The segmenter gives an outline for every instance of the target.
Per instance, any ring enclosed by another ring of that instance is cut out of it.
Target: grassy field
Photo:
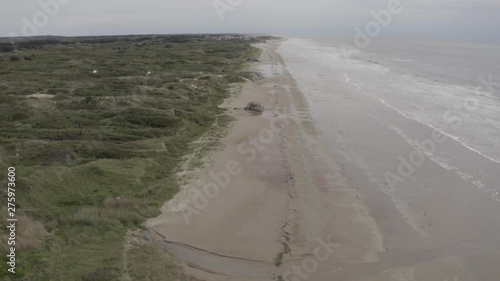
[[[94,281],[119,280],[183,280],[180,271],[168,253],[143,241],[125,241],[127,231],[139,227],[146,219],[158,215],[160,205],[179,190],[173,172],[192,141],[208,131],[217,119],[220,126],[229,121],[217,106],[229,95],[229,84],[245,80],[244,63],[257,59],[259,51],[249,45],[267,38],[176,35],[169,36],[84,37],[78,38],[41,38],[0,44],[0,172],[6,175],[8,166],[16,167],[17,176],[16,205],[19,222],[17,232],[17,272],[15,276],[6,271],[6,227],[0,229],[3,265],[0,269],[0,280],[71,280]],[[2,201],[6,202],[7,179],[1,175]],[[8,213],[3,208],[0,215],[3,224]]]

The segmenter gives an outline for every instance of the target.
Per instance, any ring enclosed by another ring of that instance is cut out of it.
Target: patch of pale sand
[[[27,95],[28,98],[32,98],[45,99],[50,99],[54,98],[55,95],[46,94],[42,93],[34,93],[36,94]]]
[[[57,104],[52,100],[54,97],[54,95],[47,94],[39,92],[40,93],[36,93],[29,95],[25,96],[28,98],[27,101],[30,106],[34,108],[55,108],[55,104]]]
[[[236,118],[229,132],[222,140],[224,148],[211,154],[208,164],[190,175],[182,191],[171,200],[176,204],[165,203],[162,216],[149,220],[145,225],[150,233],[150,238],[171,249],[183,260],[186,273],[196,280],[220,280],[232,277],[236,280],[276,280],[294,265],[299,265],[306,259],[315,257],[317,250],[325,251],[320,240],[330,241],[333,251],[329,254],[329,258],[317,267],[318,275],[323,276],[343,264],[366,263],[375,262],[383,248],[382,239],[374,222],[358,195],[341,172],[341,167],[327,158],[315,132],[312,121],[307,116],[306,107],[291,77],[286,72],[279,72],[260,81],[250,81],[243,84],[241,95],[226,104],[231,108],[241,108],[251,101],[259,101],[267,107],[262,116],[239,109],[230,110],[230,115]],[[259,45],[264,51],[260,60],[263,64],[282,65],[281,59],[274,51],[277,46],[276,42]],[[206,200],[197,195],[210,184],[213,189],[216,182],[210,174],[236,170],[225,185],[224,178],[219,183],[219,192],[209,189]]]
[[[452,257],[442,258],[433,260],[429,262],[416,265],[415,266],[389,269],[383,271],[379,274],[365,279],[359,281],[459,281],[471,281],[476,280],[472,276],[466,277],[464,268],[464,264],[457,259]]]

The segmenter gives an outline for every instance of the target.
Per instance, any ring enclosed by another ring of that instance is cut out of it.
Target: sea
[[[337,162],[353,188],[357,191],[383,234],[385,246],[389,249],[387,257],[382,258],[391,267],[401,262],[410,264],[430,261],[432,256],[455,257],[472,267],[477,280],[499,280],[500,270],[497,265],[500,260],[500,221],[497,217],[500,213],[500,46],[471,43],[412,40],[389,40],[376,38],[366,48],[356,48],[349,38],[289,38],[282,41],[277,49],[283,61],[282,70],[292,76],[307,105],[308,112],[299,116],[309,116],[331,159]],[[391,261],[391,255],[399,257]]]
[[[335,83],[345,83],[354,85],[353,94],[363,94],[375,99],[403,116],[436,129],[457,141],[469,149],[496,163],[500,163],[500,46],[456,42],[377,40],[364,49],[357,48],[347,39],[317,38],[313,39],[293,38],[286,41],[281,45],[280,52],[286,63],[287,69],[296,80],[303,91],[310,96],[313,91],[320,91],[316,98],[328,100],[328,95],[335,95]]]

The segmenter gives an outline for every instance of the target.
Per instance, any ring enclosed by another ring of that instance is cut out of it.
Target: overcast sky
[[[386,9],[390,0],[139,0],[20,0],[10,1],[4,0],[0,8],[0,37],[10,34],[27,35],[92,35],[137,34],[198,33],[268,33],[295,36],[354,36],[356,27],[363,29],[374,17],[369,13]],[[401,0],[402,12],[393,16],[389,25],[382,28],[381,36],[393,37],[449,39],[471,41],[500,42],[500,0]],[[41,7],[40,2],[59,3],[58,8],[51,5],[49,11],[56,11],[47,17],[47,12]],[[220,7],[218,12],[214,6]]]

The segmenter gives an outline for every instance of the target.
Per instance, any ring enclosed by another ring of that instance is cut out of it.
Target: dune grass
[[[187,36],[149,36],[61,38],[22,40],[0,52],[0,169],[4,172],[9,165],[17,168],[17,210],[28,226],[20,238],[23,246],[18,251],[17,275],[13,276],[2,265],[0,277],[6,280],[58,280],[67,281],[76,280],[91,281],[124,280],[124,271],[135,280],[168,280],[161,277],[167,275],[174,280],[182,278],[177,267],[167,253],[150,245],[135,241],[127,257],[123,254],[127,230],[136,228],[148,218],[158,215],[160,205],[179,191],[173,173],[182,156],[189,152],[189,144],[208,130],[218,117],[220,126],[229,121],[217,106],[228,96],[230,83],[244,80],[243,64],[258,57],[259,51],[249,45],[266,38],[246,38],[234,36],[220,40],[220,36]],[[5,247],[5,230],[1,229],[1,247]],[[2,187],[7,185],[2,177]],[[1,200],[7,200],[3,192]]]

